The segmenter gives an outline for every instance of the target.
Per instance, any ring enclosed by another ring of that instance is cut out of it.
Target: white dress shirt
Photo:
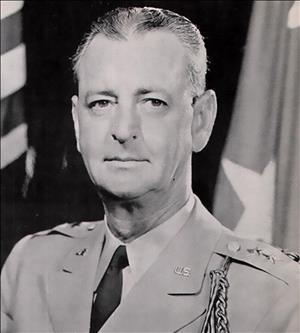
[[[129,265],[123,271],[123,278],[122,301],[127,295],[134,285],[143,275],[157,259],[161,253],[180,230],[187,221],[191,213],[195,200],[194,195],[191,194],[186,204],[174,215],[166,221],[129,243],[124,243],[114,236],[110,230],[105,219],[106,229],[106,233],[105,235],[106,239],[103,250],[104,252],[112,254],[119,245],[125,245],[126,247]],[[103,264],[100,257],[99,267]]]

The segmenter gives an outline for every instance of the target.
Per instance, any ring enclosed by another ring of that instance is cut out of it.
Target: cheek
[[[162,167],[169,167],[177,161],[175,160],[182,160],[184,156],[188,157],[192,148],[191,125],[191,121],[189,117],[169,117],[153,124],[148,122],[143,128],[144,140],[147,147],[151,154],[157,160],[159,159]]]
[[[170,158],[174,160],[174,165],[181,164],[181,163],[185,164],[187,162],[192,150],[192,146],[191,123],[191,118],[187,115],[180,118],[170,130],[169,132],[170,137],[172,138],[169,149],[171,154]]]
[[[91,157],[95,156],[99,156],[104,145],[105,135],[106,131],[105,130],[105,123],[98,121],[92,121],[85,118],[87,117],[82,117],[79,121],[79,142],[82,154]]]

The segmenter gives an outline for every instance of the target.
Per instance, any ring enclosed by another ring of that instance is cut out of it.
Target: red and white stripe
[[[13,103],[12,99],[18,98],[18,94],[21,93],[26,81],[26,57],[25,46],[22,42],[22,21],[21,12],[23,5],[23,1],[1,1],[1,109],[7,106],[1,116],[1,169],[3,169],[23,154],[27,148],[27,126],[24,121],[23,108],[19,103]]]

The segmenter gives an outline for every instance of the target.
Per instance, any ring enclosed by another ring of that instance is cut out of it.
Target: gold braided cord
[[[230,258],[226,257],[220,269],[217,269],[210,272],[211,284],[210,292],[209,303],[204,323],[202,328],[201,333],[229,333],[229,324],[227,316],[227,293],[229,285],[228,281],[226,276],[229,268],[230,262]]]
[[[218,292],[218,296],[216,303],[215,317],[217,318],[216,326],[217,328],[217,332],[224,333],[225,333],[229,332],[228,325],[227,311],[227,292],[229,284],[227,280],[226,276],[224,276],[224,272],[220,272],[220,276]]]
[[[215,331],[211,329],[214,329],[214,316],[211,314],[213,313],[214,301],[217,295],[218,287],[217,289],[218,284],[217,279],[217,275],[215,274],[211,274],[210,272],[211,284],[210,293],[208,309],[207,310],[205,320],[202,328],[201,333],[212,333]]]

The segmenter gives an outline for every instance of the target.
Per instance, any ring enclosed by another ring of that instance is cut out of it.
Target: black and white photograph
[[[1,333],[193,332],[198,333],[300,333],[300,164],[300,1],[218,0],[72,0],[17,0],[1,0]]]

